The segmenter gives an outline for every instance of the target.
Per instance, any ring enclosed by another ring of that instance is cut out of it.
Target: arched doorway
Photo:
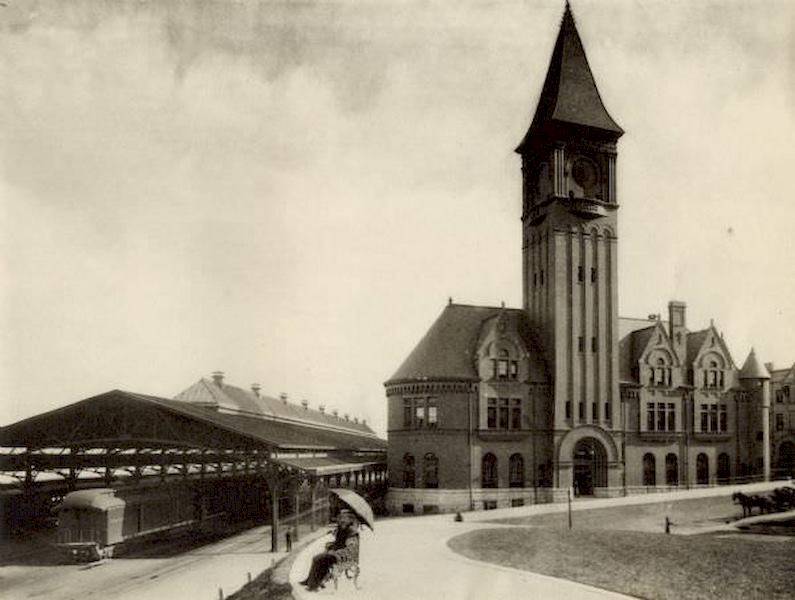
[[[725,453],[721,453],[718,457],[717,476],[719,484],[728,484],[731,478],[730,463],[730,459],[729,455]]]
[[[573,455],[574,477],[573,483],[576,496],[593,495],[595,487],[607,487],[607,460],[605,448],[598,440],[589,437],[578,441],[574,448]]]
[[[709,484],[709,461],[707,455],[703,453],[699,453],[697,456],[696,466],[697,476],[697,483],[700,485],[705,485]]]

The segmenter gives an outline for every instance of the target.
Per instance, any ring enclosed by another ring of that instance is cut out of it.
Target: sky
[[[7,1],[0,16],[0,426],[116,388],[170,397],[219,369],[234,386],[260,382],[263,391],[365,418],[380,435],[387,429],[384,384],[452,298],[459,303],[521,307],[521,162],[513,151],[530,124],[563,12],[563,0],[227,1]],[[795,363],[795,203],[791,183],[795,166],[795,3],[789,0],[572,0],[573,12],[604,103],[626,133],[618,144],[619,314],[631,318],[666,312],[669,299],[687,301],[687,326],[699,330],[714,320],[740,367],[752,345],[761,359],[783,367]]]

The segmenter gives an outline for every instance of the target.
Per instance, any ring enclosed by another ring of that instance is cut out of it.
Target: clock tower
[[[555,487],[614,488],[621,485],[624,461],[620,433],[623,427],[619,401],[618,361],[617,262],[618,245],[616,175],[617,141],[624,132],[605,109],[595,82],[568,2],[534,117],[516,152],[521,155],[523,184],[523,306],[541,342],[554,387],[548,412],[553,432]]]

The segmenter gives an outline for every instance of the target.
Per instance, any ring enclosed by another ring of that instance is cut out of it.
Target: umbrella
[[[372,530],[374,530],[374,515],[372,509],[364,498],[352,490],[342,489],[331,489],[330,492],[336,494],[340,500],[344,503],[358,516],[360,520]]]

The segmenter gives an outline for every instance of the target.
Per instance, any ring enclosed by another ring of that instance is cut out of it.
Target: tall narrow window
[[[605,420],[607,421],[611,421],[612,417],[611,412],[611,406],[610,402],[605,402],[604,406],[604,410]]]
[[[719,410],[719,431],[725,434],[728,430],[728,421],[727,404],[720,404],[718,408]]]
[[[524,477],[524,461],[522,455],[517,453],[512,455],[509,460],[509,487],[524,487],[525,478]]]
[[[423,479],[424,487],[433,489],[438,488],[438,458],[432,453],[426,453],[423,460]]]
[[[497,459],[495,455],[491,453],[487,453],[482,457],[481,480],[481,484],[483,488],[494,488],[498,487]]]
[[[592,404],[592,421],[596,422],[597,421],[599,420],[598,405],[599,404],[595,402],[593,403]]]
[[[591,351],[595,353],[598,350],[597,337],[593,336],[591,339]]]
[[[425,421],[425,408],[424,403],[421,399],[417,399],[415,405],[415,412],[414,410],[415,418],[415,428],[420,429],[424,427]]]
[[[510,418],[511,419],[510,428],[516,430],[521,429],[522,423],[522,416],[521,399],[515,398],[510,400],[511,404],[510,409],[511,413]]]
[[[662,432],[666,430],[666,407],[665,403],[657,403],[657,430]]]
[[[709,482],[709,461],[707,455],[703,453],[699,453],[697,457],[696,465],[697,477],[697,483],[701,485],[707,485]]]
[[[519,373],[518,365],[518,361],[512,360],[511,362],[510,360],[510,365],[509,378],[513,380],[519,379],[518,378],[518,371]]]
[[[597,272],[596,268],[591,267],[591,282],[593,283],[597,281]]]
[[[584,270],[583,266],[579,266],[578,269],[578,273],[577,278],[580,283],[584,282]]]
[[[488,398],[487,413],[487,429],[496,429],[497,425],[497,398]]]
[[[676,430],[676,411],[674,403],[668,403],[667,427],[668,431],[672,432]]]
[[[571,401],[566,401],[565,408],[565,413],[566,419],[571,419],[572,417]]]
[[[408,399],[404,399],[403,403],[404,423],[404,428],[411,428],[412,426],[413,409],[412,404],[412,400]]]
[[[656,463],[654,455],[650,453],[646,453],[643,458],[643,486],[656,486]]]
[[[715,403],[710,406],[710,432],[718,432],[718,407]]]
[[[655,427],[655,403],[647,403],[647,431],[654,431]]]
[[[585,346],[584,337],[579,335],[578,340],[578,351],[580,352],[584,352]]]
[[[409,454],[405,454],[403,458],[403,488],[415,488],[415,463],[413,455]]]
[[[668,453],[666,457],[666,485],[674,486],[678,485],[678,460],[676,455],[672,453]]]
[[[427,400],[427,427],[433,429],[437,428],[438,423],[437,402],[436,398],[429,397]]]
[[[499,428],[504,430],[509,428],[509,400],[506,398],[499,398]]]
[[[699,429],[703,432],[709,432],[709,418],[708,405],[704,404],[701,404],[700,423],[701,428]]]
[[[581,421],[585,419],[585,404],[584,402],[580,402],[578,408],[578,417]]]

